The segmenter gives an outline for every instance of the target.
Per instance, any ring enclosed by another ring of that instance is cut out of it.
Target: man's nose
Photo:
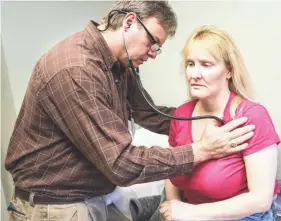
[[[148,52],[148,56],[153,59],[155,59],[157,56],[157,52],[153,51],[150,49]]]

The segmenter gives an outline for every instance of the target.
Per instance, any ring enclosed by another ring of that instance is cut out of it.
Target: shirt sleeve
[[[251,124],[255,125],[254,136],[249,140],[248,145],[249,143],[248,148],[245,149],[242,153],[243,157],[268,147],[274,144],[279,144],[280,140],[278,135],[276,131],[270,116],[268,112],[265,107],[257,103],[250,103],[250,105],[248,100],[248,106],[247,104],[238,109],[240,109],[240,111],[241,115],[247,117],[248,119],[247,125]]]
[[[156,147],[147,148],[143,146],[135,146],[131,144],[132,138],[126,126],[111,108],[111,95],[105,86],[106,78],[104,74],[97,69],[97,73],[94,74],[82,68],[76,67],[62,70],[51,79],[40,93],[40,103],[46,112],[62,131],[65,135],[93,165],[103,172],[108,179],[113,183],[120,186],[126,186],[138,183],[147,182],[164,179],[190,172],[193,166],[194,157],[192,149],[190,145],[183,146],[179,148],[166,148]]]
[[[136,82],[136,78],[134,76],[131,72],[127,72],[128,80],[128,100],[133,111],[133,117],[136,123],[145,128],[153,132],[168,135],[170,123],[170,119],[166,117],[161,115],[151,108],[143,96]],[[156,106],[157,109],[167,114],[172,115],[175,109],[174,107]],[[144,92],[151,103],[154,104],[153,100],[145,89]]]

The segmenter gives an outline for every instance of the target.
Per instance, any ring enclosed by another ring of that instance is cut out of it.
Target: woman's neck
[[[220,117],[222,117],[225,107],[228,101],[230,95],[230,91],[228,90],[227,90],[220,92],[218,95],[204,99],[199,99],[195,107],[196,115],[212,115]]]

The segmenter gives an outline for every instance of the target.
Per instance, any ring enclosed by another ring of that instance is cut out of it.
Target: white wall
[[[112,4],[110,1],[78,2],[43,1],[41,2],[24,1],[24,2],[13,1],[9,2],[3,2],[2,22],[3,42],[8,70],[10,74],[10,78],[12,91],[15,102],[16,111],[18,112],[27,86],[28,80],[34,65],[41,55],[51,48],[55,44],[72,34],[81,30],[85,27],[89,20],[98,20],[105,15]]]
[[[11,135],[16,117],[16,115],[13,98],[6,64],[4,52],[2,45],[1,46],[1,105],[1,161],[1,202],[3,213],[2,211],[1,216],[2,220],[8,220],[7,215],[5,211],[6,206],[6,202],[9,202],[10,194],[12,190],[12,180],[10,174],[5,170],[4,166],[4,162],[10,135]]]
[[[172,5],[179,18],[179,26],[178,31],[174,39],[167,42],[163,49],[163,53],[154,61],[149,62],[141,67],[141,75],[144,86],[151,94],[157,104],[172,105],[176,106],[182,103],[187,99],[184,73],[181,64],[180,52],[189,34],[197,27],[204,24],[213,24],[225,29],[232,35],[244,56],[246,64],[252,77],[256,91],[257,99],[266,105],[273,119],[278,132],[281,137],[281,121],[279,97],[281,93],[281,75],[280,70],[281,48],[281,2],[274,1],[264,2],[259,1],[235,2],[220,1],[212,2],[202,2],[172,1]],[[12,2],[5,1],[2,5],[2,53],[5,57],[5,70],[1,69],[7,86],[2,87],[2,98],[4,93],[7,99],[2,99],[2,114],[6,120],[2,125],[2,138],[1,143],[4,156],[13,125],[21,104],[32,69],[37,59],[53,45],[67,36],[77,31],[82,30],[90,19],[99,20],[107,11],[112,3],[108,1],[101,2],[97,1],[91,2],[66,2],[61,1],[49,2],[16,1]],[[9,196],[9,190],[4,187],[5,195]],[[6,182],[7,178],[2,176],[2,181]],[[278,175],[281,177],[281,167]],[[281,155],[279,161],[281,162]]]

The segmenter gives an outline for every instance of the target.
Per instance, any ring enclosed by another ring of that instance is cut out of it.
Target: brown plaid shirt
[[[132,138],[128,130],[129,105],[133,110],[133,115],[136,123],[152,131],[163,134],[168,134],[169,120],[155,113],[147,104],[135,85],[134,76],[121,67],[98,30],[95,23],[91,21],[82,32],[77,33],[56,45],[37,62],[33,71],[28,87],[10,142],[5,165],[7,170],[11,172],[16,186],[29,191],[39,192],[55,198],[79,199],[86,196],[95,196],[109,193],[115,189],[116,185],[125,186],[143,182],[149,182],[187,173],[192,170],[194,157],[190,146],[164,149],[160,147],[147,148],[143,146],[137,147],[131,144]],[[158,107],[162,111],[172,114],[174,108]]]

